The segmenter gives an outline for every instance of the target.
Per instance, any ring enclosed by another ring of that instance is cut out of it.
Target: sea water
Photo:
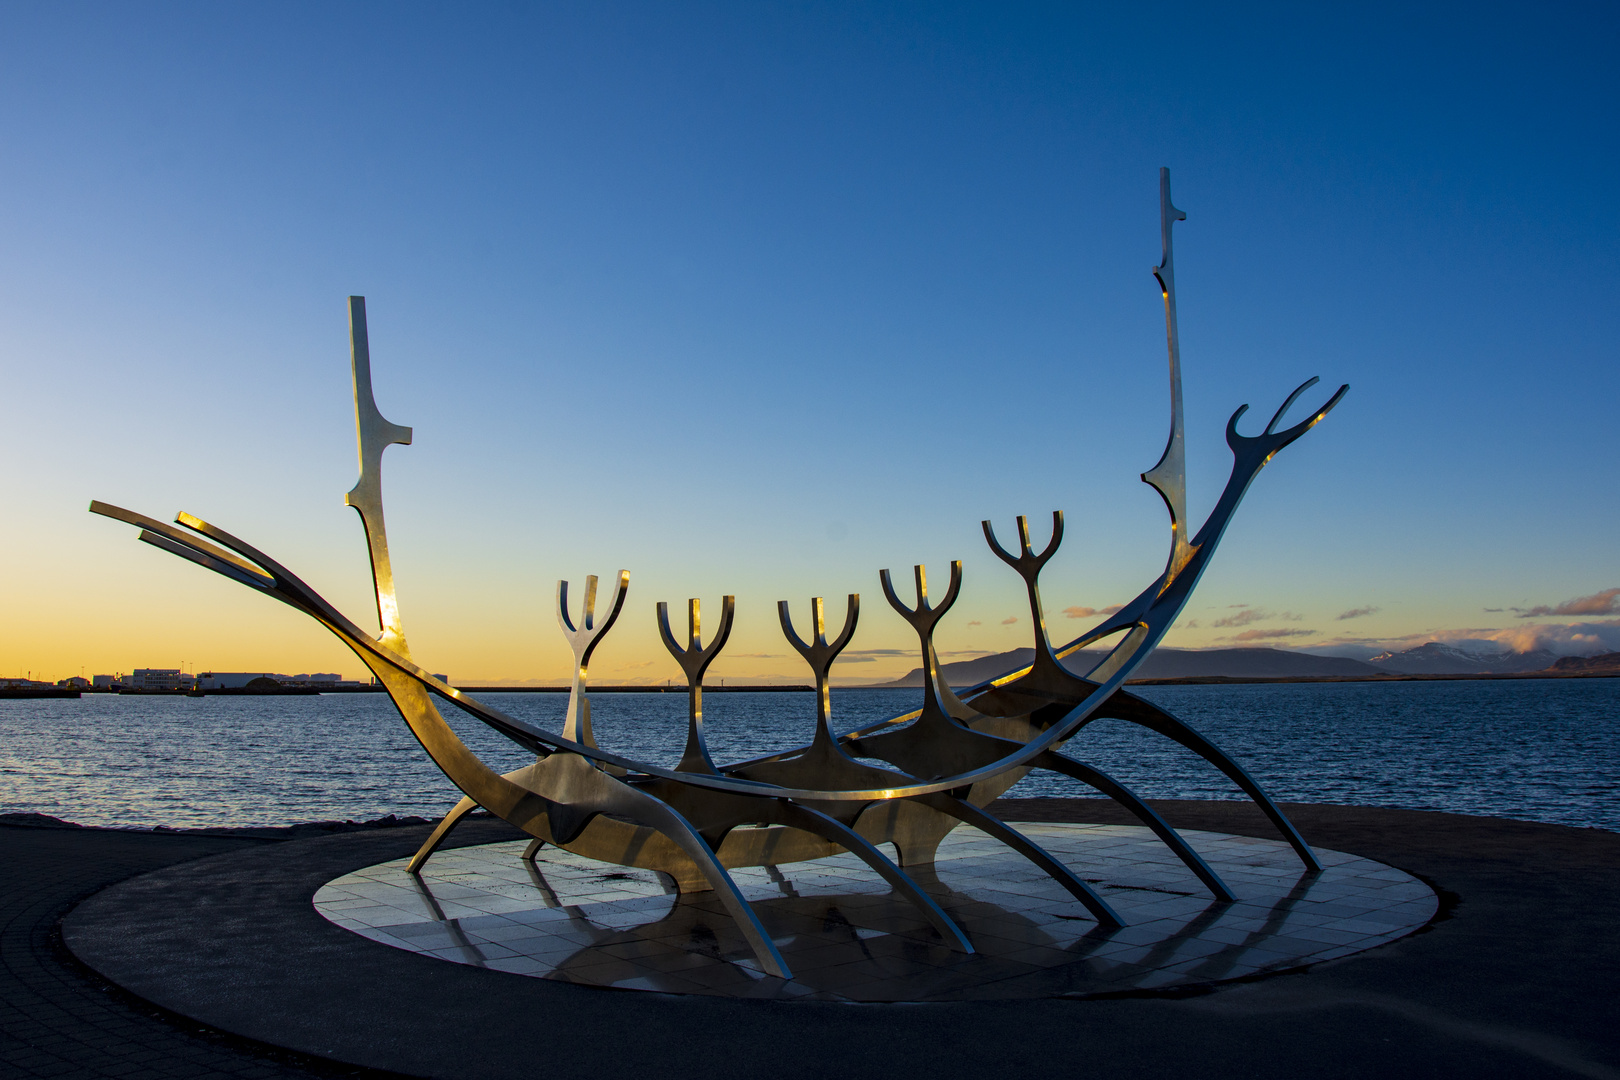
[[[37,812],[88,825],[139,826],[282,825],[315,820],[362,820],[389,814],[437,817],[460,796],[425,754],[382,693],[278,697],[85,695],[82,699],[0,700],[0,812]],[[1278,800],[1374,805],[1500,816],[1620,830],[1620,679],[1164,686],[1133,688],[1222,746]],[[1242,799],[1242,795],[1215,769],[1168,740],[1121,721],[1099,720],[1086,727],[1066,750],[1151,798]],[[705,733],[717,761],[736,761],[805,744],[814,724],[814,697],[808,693],[726,692],[705,697]],[[686,694],[593,694],[593,720],[599,744],[624,755],[669,767],[678,759],[686,734]],[[915,708],[921,691],[853,688],[833,691],[834,727],[849,730]],[[466,715],[446,707],[446,717],[485,762],[505,772],[533,757]],[[483,694],[486,703],[536,725],[559,731],[565,694]],[[1016,796],[1091,795],[1090,789],[1049,773],[1032,773],[1009,794]]]

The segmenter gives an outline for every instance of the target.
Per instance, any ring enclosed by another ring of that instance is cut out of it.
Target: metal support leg
[[[1205,885],[1219,901],[1230,902],[1237,898],[1215,872],[1160,815],[1131,790],[1101,771],[1055,752],[1049,752],[1036,759],[1032,764],[1076,779],[1103,793],[1129,810],[1161,839]]]
[[[713,851],[686,819],[672,808],[651,796],[641,795],[642,802],[635,808],[634,815],[664,834],[691,857],[716,892],[748,942],[761,966],[768,974],[789,980],[792,976],[790,970],[755,913]]]
[[[461,820],[469,813],[478,808],[479,804],[469,798],[464,797],[445,816],[412,858],[406,869],[408,873],[415,875],[420,873],[421,868]]]
[[[809,832],[841,845],[860,858],[914,905],[954,950],[972,955],[975,951],[965,934],[949,915],[903,871],[866,839],[828,815],[786,800],[778,800],[779,809],[777,819],[783,824]]]
[[[1180,720],[1134,695],[1116,694],[1098,712],[1098,717],[1110,717],[1137,724],[1173,740],[1217,767],[1255,802],[1289,843],[1308,870],[1319,872],[1322,868],[1314,853],[1286,816],[1245,770],[1217,747]]]
[[[964,800],[942,793],[918,797],[914,800],[977,828],[1012,848],[1038,866],[1082,903],[1103,926],[1121,927],[1126,924],[1104,899],[1051,854],[994,816]]]

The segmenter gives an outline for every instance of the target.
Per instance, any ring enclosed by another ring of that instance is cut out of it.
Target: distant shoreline
[[[1465,673],[1457,674],[1389,673],[1347,676],[1203,676],[1128,680],[1126,686],[1373,682],[1554,679],[1620,678],[1620,668],[1583,671],[1559,671],[1549,670],[1514,673]],[[756,685],[714,686],[705,684],[705,693],[758,692],[813,692],[813,687],[806,685]],[[568,686],[464,686],[456,688],[468,692],[501,693],[568,693]],[[686,686],[592,686],[589,693],[685,693]],[[901,686],[890,683],[834,684],[833,689],[916,690],[921,686]],[[966,684],[952,689],[965,689]]]
[[[814,687],[804,684],[773,684],[721,686],[704,683],[703,689],[705,693],[762,692],[814,692]],[[571,686],[534,686],[530,685],[510,686],[479,685],[455,687],[460,691],[472,693],[570,693]],[[617,686],[607,685],[588,687],[589,694],[617,693],[687,693],[685,684],[660,686],[639,685]]]
[[[1241,684],[1372,683],[1438,681],[1552,680],[1620,678],[1620,669],[1591,670],[1444,674],[1420,673],[1384,673],[1369,675],[1321,676],[1198,676],[1127,680],[1126,686],[1235,685]],[[277,692],[257,692],[237,690],[121,692],[128,696],[242,696],[263,697],[385,692],[381,686],[289,690]],[[815,688],[802,684],[773,684],[718,686],[704,684],[705,693],[813,693]],[[590,694],[685,694],[686,686],[605,685],[590,687]],[[528,693],[567,694],[570,686],[478,686],[455,687],[467,693]],[[11,698],[80,697],[79,690],[0,691],[0,699]],[[915,690],[921,685],[903,686],[892,683],[835,684],[834,689]],[[84,690],[85,694],[106,693],[98,690]],[[952,689],[964,689],[967,683]]]
[[[1562,671],[1550,670],[1510,673],[1464,673],[1460,674],[1398,673],[1346,676],[1208,676],[1154,679],[1128,680],[1126,685],[1135,686],[1269,683],[1311,683],[1437,681],[1611,678],[1620,677],[1620,669]]]
[[[1125,686],[1224,685],[1234,684],[1398,682],[1419,681],[1441,681],[1612,678],[1620,677],[1620,669],[1609,668],[1583,671],[1562,671],[1550,670],[1510,673],[1385,673],[1369,675],[1329,676],[1197,676],[1127,680]],[[920,689],[920,685],[904,686],[892,683],[834,687],[845,689]],[[963,684],[952,689],[965,689],[969,684]]]

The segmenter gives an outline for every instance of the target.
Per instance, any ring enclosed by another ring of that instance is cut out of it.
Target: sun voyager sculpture
[[[1036,554],[1025,518],[1017,518],[1017,552],[1002,545],[988,521],[982,524],[989,547],[1025,582],[1034,630],[1033,663],[957,693],[942,678],[932,635],[958,595],[963,569],[953,561],[944,598],[931,602],[923,566],[914,568],[915,600],[907,604],[884,569],[879,576],[885,599],[917,632],[924,680],[920,708],[840,736],[830,722],[829,668],[857,629],[859,595],[849,595],[842,630],[829,642],[821,598],[814,599],[802,637],[784,600],[778,610],[784,634],[813,672],[817,715],[809,744],[749,761],[721,764],[709,754],[703,731],[703,674],[727,643],[735,601],[725,596],[717,631],[703,644],[698,600],[690,600],[684,645],[671,626],[666,604],[656,605],[661,637],[689,681],[689,725],[684,753],[675,768],[658,767],[601,747],[593,735],[587,684],[588,660],[623,611],[630,573],[619,571],[604,613],[596,613],[597,578],[587,578],[579,622],[571,615],[568,582],[558,582],[557,615],[574,654],[574,677],[560,736],[498,711],[436,678],[414,661],[400,620],[384,522],[380,461],[387,446],[411,442],[411,430],[383,419],[374,403],[364,297],[350,297],[352,358],[361,477],[345,499],[360,515],[369,548],[381,634],[368,634],[270,556],[212,524],[182,512],[172,525],[97,501],[90,511],[137,526],[140,539],[288,604],[332,631],[373,671],[421,745],[465,797],[440,822],[409,865],[416,873],[465,814],[482,807],[532,836],[526,859],[547,843],[602,862],[665,872],[683,892],[715,890],[766,973],[786,979],[792,973],[727,868],[784,864],[851,852],[911,903],[952,950],[973,952],[968,936],[906,871],[931,862],[942,839],[961,824],[971,825],[999,841],[1055,880],[1103,927],[1122,923],[1104,898],[1056,858],[984,808],[1032,770],[1050,770],[1085,784],[1127,808],[1185,863],[1217,900],[1232,900],[1232,891],[1179,834],[1129,788],[1077,757],[1078,737],[1094,719],[1113,718],[1142,726],[1198,754],[1239,786],[1267,815],[1310,872],[1320,869],[1315,855],[1284,814],[1235,761],[1174,716],[1122,688],[1182,612],[1250,483],[1269,460],[1322,419],[1344,397],[1347,385],[1300,423],[1278,430],[1283,415],[1316,378],[1295,389],[1259,436],[1238,433],[1246,405],[1231,415],[1225,436],[1235,459],[1224,491],[1202,529],[1189,536],[1172,225],[1186,217],[1171,202],[1168,170],[1161,170],[1162,263],[1154,269],[1165,303],[1171,391],[1171,431],[1163,457],[1141,478],[1161,493],[1171,517],[1171,548],[1164,572],[1135,598],[1076,640],[1054,647],[1045,626],[1038,577],[1064,537],[1062,512],[1053,512],[1051,540]],[[443,703],[465,711],[536,756],[534,763],[503,775],[488,767],[456,736],[439,711]],[[1085,647],[1118,637],[1103,660],[1082,676],[1065,665]],[[893,861],[876,845],[887,843],[899,854]]]

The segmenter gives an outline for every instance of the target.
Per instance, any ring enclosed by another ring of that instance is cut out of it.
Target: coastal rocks
[[[1562,657],[1552,665],[1553,670],[1581,672],[1610,671],[1620,673],[1620,651],[1589,657]]]
[[[175,828],[159,825],[149,829],[121,829],[117,831],[150,831],[155,833],[247,838],[273,840],[288,840],[330,834],[425,825],[432,823],[425,817],[389,815],[365,821],[325,821],[301,823],[289,826]],[[91,827],[36,812],[0,813],[0,826],[59,829],[82,829]],[[486,817],[490,815],[475,813],[468,817]]]

